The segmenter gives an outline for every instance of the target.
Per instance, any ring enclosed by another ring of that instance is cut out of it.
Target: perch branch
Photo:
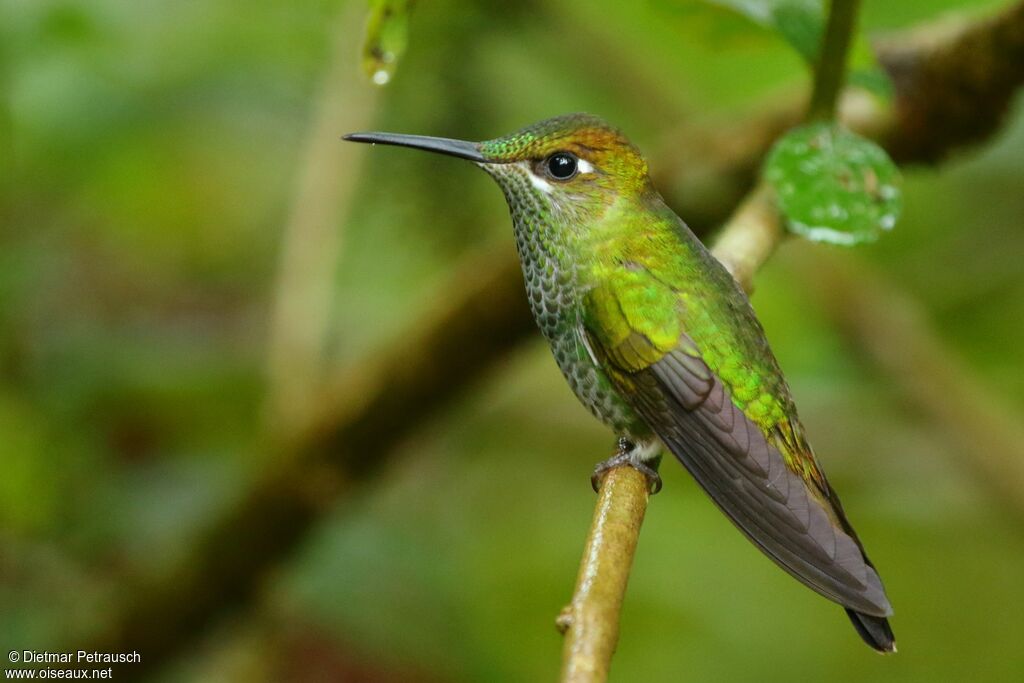
[[[610,663],[610,653],[614,651],[618,638],[620,612],[649,496],[647,479],[633,467],[617,467],[606,474],[602,482],[572,601],[564,610],[557,621],[558,627],[565,635],[561,681],[575,683],[606,680]]]

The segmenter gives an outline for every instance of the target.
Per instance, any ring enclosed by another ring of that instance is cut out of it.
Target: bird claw
[[[591,476],[591,483],[595,492],[599,492],[604,476],[610,470],[624,465],[628,465],[644,475],[647,481],[649,494],[654,495],[662,489],[662,480],[656,469],[647,464],[648,460],[643,459],[645,449],[624,438],[619,438],[617,454],[597,464]],[[656,467],[660,460],[660,456],[653,461]]]

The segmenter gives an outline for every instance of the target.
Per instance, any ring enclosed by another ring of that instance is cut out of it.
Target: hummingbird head
[[[501,186],[513,212],[528,210],[569,217],[580,218],[601,213],[619,199],[631,199],[650,191],[646,162],[636,147],[617,129],[595,116],[584,114],[570,114],[545,120],[503,137],[476,143],[442,138],[384,133],[355,133],[344,136],[346,140],[411,147],[471,160],[490,174]]]

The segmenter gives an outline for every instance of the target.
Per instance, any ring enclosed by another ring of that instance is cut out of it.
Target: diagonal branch
[[[937,433],[945,435],[966,458],[957,458],[957,465],[964,469],[964,475],[980,482],[996,502],[1020,522],[1024,521],[1024,424],[1016,414],[995,407],[996,399],[953,349],[946,345],[930,326],[926,313],[915,299],[856,259],[837,259],[826,253],[817,255],[815,259],[798,259],[795,264],[797,273],[807,281],[817,283],[811,290],[824,312],[852,343],[857,352],[909,399],[916,412],[928,418]]]
[[[378,99],[378,91],[362,79],[360,71],[354,67],[350,38],[364,22],[364,8],[354,3],[343,11],[334,45],[335,54],[319,89],[314,116],[303,153],[298,180],[280,251],[280,261],[270,318],[267,358],[267,395],[265,409],[269,431],[275,434],[293,428],[313,394],[324,367],[324,345],[328,328],[335,272],[342,248],[341,216],[351,201],[366,151],[361,146],[349,145],[339,149],[323,142],[336,138],[338,130],[364,129],[372,119]]]
[[[895,88],[895,124],[884,136],[884,145],[898,162],[922,161],[932,164],[943,159],[951,150],[984,140],[993,134],[1004,120],[1017,89],[1024,83],[1024,2],[1017,1],[994,16],[976,23],[927,25],[907,36],[894,37],[879,43],[879,60],[892,77]]]
[[[324,407],[289,439],[277,442],[266,470],[196,541],[187,558],[167,575],[126,577],[119,594],[126,597],[112,626],[91,645],[92,651],[140,651],[145,658],[114,675],[143,677],[166,662],[217,615],[227,613],[253,598],[267,575],[293,553],[331,501],[384,466],[400,444],[534,330],[525,298],[518,263],[506,258],[504,250],[469,257],[441,288],[442,292],[461,292],[461,297],[433,296],[436,303],[409,332],[412,344],[403,339],[375,363],[355,367],[311,404]]]

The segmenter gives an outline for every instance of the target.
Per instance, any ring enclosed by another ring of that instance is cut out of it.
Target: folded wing
[[[643,317],[626,317],[615,284],[588,293],[582,334],[611,369],[609,375],[639,414],[736,526],[767,555],[800,581],[839,604],[868,615],[883,617],[893,613],[878,575],[866,557],[835,496],[807,451],[804,462],[812,463],[812,472],[799,473],[789,466],[782,450],[789,451],[789,462],[799,462],[792,454],[792,425],[780,424],[764,430],[736,406],[726,385],[703,360],[698,345],[679,327],[673,348],[666,348],[664,323],[657,330],[643,330]],[[630,286],[628,279],[616,283],[619,288]]]

